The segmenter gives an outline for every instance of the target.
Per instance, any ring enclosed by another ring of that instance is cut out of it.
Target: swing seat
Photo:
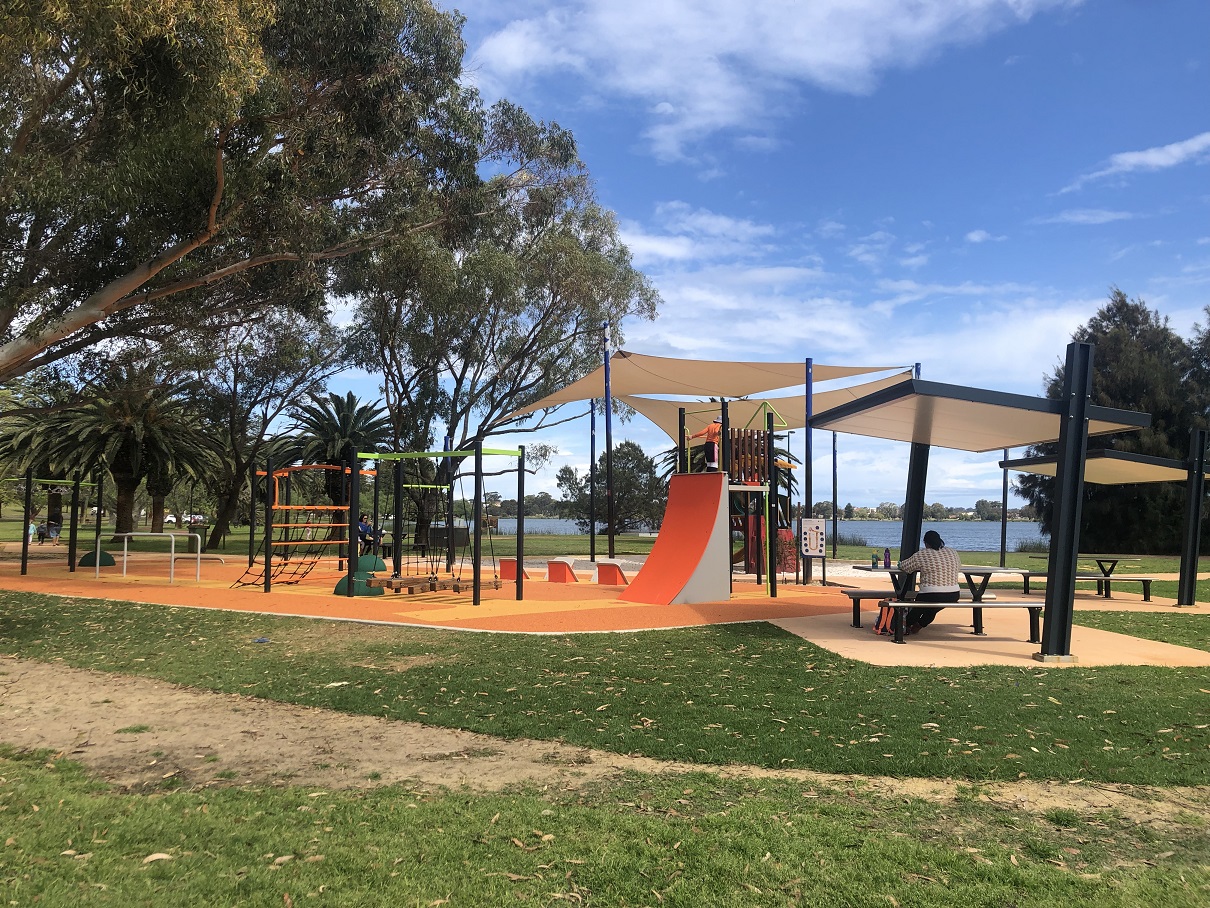
[[[578,583],[579,579],[573,569],[574,559],[569,558],[557,558],[548,560],[547,577],[547,582],[556,583]]]
[[[626,586],[630,583],[620,564],[615,561],[597,561],[596,580],[597,585]]]
[[[500,571],[500,579],[506,581],[516,581],[518,576],[517,571],[517,562],[516,558],[501,557],[499,561]],[[527,571],[522,566],[521,573],[521,577],[526,580],[531,579]]]

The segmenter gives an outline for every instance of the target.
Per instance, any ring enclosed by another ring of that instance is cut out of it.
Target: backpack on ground
[[[873,632],[878,635],[894,635],[893,622],[895,610],[888,599],[880,600],[880,607],[878,616],[873,626]]]

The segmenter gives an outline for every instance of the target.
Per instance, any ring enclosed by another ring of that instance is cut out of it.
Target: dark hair
[[[929,530],[924,534],[923,539],[926,546],[931,549],[939,549],[944,547],[944,542],[941,536],[934,530]]]

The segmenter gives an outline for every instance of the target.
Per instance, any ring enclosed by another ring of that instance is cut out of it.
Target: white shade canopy
[[[1128,484],[1170,482],[1185,482],[1189,477],[1189,467],[1182,461],[1111,450],[1089,451],[1085,464],[1084,481],[1096,484]],[[999,467],[1011,470],[1055,477],[1058,463],[1054,457],[1032,457],[999,462]]]
[[[728,419],[731,426],[737,428],[765,428],[765,413],[773,412],[777,429],[798,429],[806,426],[806,394],[784,397],[772,397],[762,396],[728,401]],[[686,411],[686,429],[691,434],[698,432],[721,413],[719,402],[689,402],[640,397],[627,395],[619,398],[653,422],[676,442],[679,423],[679,410],[683,407]],[[912,373],[906,371],[882,379],[845,388],[813,393],[813,411],[830,409],[907,380]]]
[[[610,358],[611,395],[618,398],[639,395],[675,395],[699,397],[739,398],[806,384],[806,360],[795,362],[747,362],[691,360],[651,356],[618,350]],[[605,398],[604,365],[583,378],[532,404],[510,413],[505,419],[509,420],[538,411],[577,401]],[[854,367],[813,364],[813,383],[891,370],[893,366]]]
[[[812,427],[859,435],[922,444],[973,452],[983,452],[1055,441],[1059,438],[1062,401],[911,379],[816,415],[812,420]],[[1087,433],[1091,436],[1137,429],[1150,425],[1150,414],[1095,406],[1089,407]]]

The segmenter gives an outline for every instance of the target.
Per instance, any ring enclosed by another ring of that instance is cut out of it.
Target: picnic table
[[[984,602],[984,596],[991,577],[999,573],[1016,573],[1012,569],[995,567],[963,565],[958,569],[964,576],[972,600],[973,634],[984,637],[982,609],[987,607],[1006,608],[1023,607],[1028,609],[1030,618],[1030,643],[1040,642],[1041,603],[1036,600],[1013,599]],[[912,589],[916,572],[879,566],[854,564],[855,569],[873,573],[888,573],[895,588],[895,600],[890,604],[895,608],[894,631],[894,643],[904,643],[904,622],[906,609],[913,604],[914,593]],[[860,606],[863,600],[877,597],[879,592],[868,590],[843,590],[853,603],[853,627],[861,627]],[[938,608],[962,607],[962,603],[936,603]]]
[[[973,602],[982,601],[991,577],[998,573],[1018,573],[1012,569],[986,566],[962,565],[958,570],[963,574]],[[902,600],[908,598],[914,584],[914,579],[917,572],[900,570],[900,568],[860,564],[854,566],[855,569],[873,573],[888,573],[895,590],[895,598]]]
[[[1100,572],[1100,577],[1093,576],[1080,576],[1077,571],[1077,579],[1092,579],[1097,581],[1097,595],[1104,595],[1106,599],[1111,597],[1111,579],[1118,565],[1123,562],[1129,562],[1140,563],[1142,559],[1136,556],[1126,556],[1114,554],[1079,554],[1076,561],[1095,561]],[[1048,560],[1050,555],[1030,555],[1034,559]],[[1143,585],[1149,599],[1150,578],[1147,578],[1148,582]],[[1091,575],[1091,571],[1085,574]]]

